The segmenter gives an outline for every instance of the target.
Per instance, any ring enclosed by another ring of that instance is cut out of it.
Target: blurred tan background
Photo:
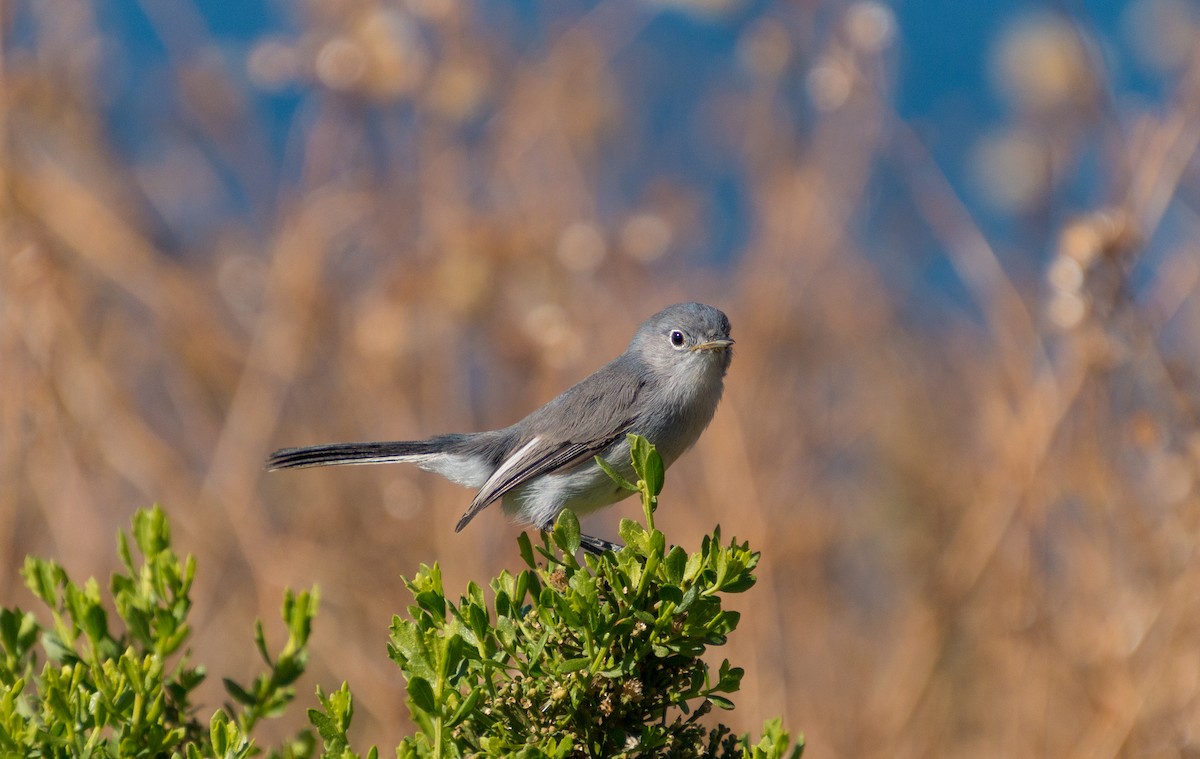
[[[128,83],[144,73],[179,96],[159,122],[118,128],[104,62],[120,51],[107,4],[5,2],[0,112],[0,604],[32,606],[17,572],[27,552],[58,558],[77,579],[113,571],[115,532],[136,508],[161,501],[173,521],[177,550],[198,556],[194,658],[210,666],[201,717],[221,703],[220,678],[256,672],[252,620],[262,617],[277,644],[282,589],[321,586],[311,668],[279,736],[300,727],[314,686],[352,685],[357,744],[391,747],[407,729],[403,682],[384,654],[388,621],[410,601],[398,578],[439,560],[451,592],[517,564],[515,529],[491,511],[454,535],[470,493],[410,467],[362,467],[265,474],[261,461],[275,447],[344,440],[400,439],[507,425],[617,354],[642,319],[669,302],[701,299],[727,311],[738,343],[725,398],[708,433],[669,474],[659,523],[672,541],[691,547],[716,524],[763,551],[759,586],[733,601],[744,623],[722,653],[748,672],[730,724],[750,731],[775,714],[809,739],[808,757],[1200,756],[1200,562],[1197,547],[1200,189],[1200,28],[1186,3],[1129,2],[1117,41],[1091,28],[1085,12],[1031,13],[998,27],[976,55],[1000,106],[959,166],[946,167],[932,152],[964,115],[951,109],[909,118],[894,105],[916,51],[890,6],[869,0],[745,6],[723,2],[565,5],[529,48],[497,41],[476,7],[447,0],[311,0],[291,8],[287,30],[231,43],[190,3],[134,3],[166,56],[160,70],[121,72]],[[604,168],[621,159],[640,112],[613,64],[662,13],[720,26],[736,15],[736,78],[703,90],[697,124],[679,124],[681,146],[700,128],[737,168],[748,232],[715,255],[707,236],[708,190],[664,176],[623,197]],[[1140,50],[1157,96],[1123,92],[1105,57],[1118,42]],[[285,90],[298,103],[282,144],[272,143],[260,99]],[[588,521],[603,536],[638,508],[628,502]],[[113,132],[161,146],[150,157],[123,146]]]

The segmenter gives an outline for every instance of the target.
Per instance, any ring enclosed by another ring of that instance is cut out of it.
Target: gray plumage
[[[270,456],[267,467],[277,469],[332,465],[407,462],[438,473],[455,482],[479,490],[455,528],[459,532],[480,510],[501,499],[504,511],[518,521],[546,529],[565,506],[582,515],[629,496],[596,465],[594,456],[599,455],[628,479],[633,479],[627,434],[636,432],[655,444],[667,467],[693,445],[711,420],[723,390],[723,379],[732,357],[729,319],[719,310],[696,302],[670,306],[642,323],[624,353],[514,425],[495,431],[443,435],[420,441],[331,444],[278,450]]]

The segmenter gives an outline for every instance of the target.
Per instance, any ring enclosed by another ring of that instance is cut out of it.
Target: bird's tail
[[[323,466],[401,462],[420,463],[429,456],[442,453],[445,449],[444,443],[435,440],[358,443],[341,443],[280,449],[268,456],[266,468],[270,470]]]

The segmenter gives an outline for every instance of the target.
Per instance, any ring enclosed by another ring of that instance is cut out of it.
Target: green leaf
[[[634,484],[630,482],[613,467],[606,460],[599,456],[595,456],[594,459],[598,466],[621,488],[634,492],[638,492],[638,487]]]
[[[256,697],[230,678],[223,678],[223,683],[226,690],[235,701],[243,705],[250,706],[257,703]]]
[[[228,735],[229,719],[223,710],[217,710],[210,721],[210,738],[214,754],[220,757],[229,751],[228,741]]]
[[[310,722],[317,730],[319,734],[326,743],[334,742],[340,738],[339,732],[335,722],[328,714],[316,709],[308,709],[307,714]]]
[[[683,578],[684,582],[694,582],[698,577],[704,566],[704,555],[702,551],[697,553],[693,553],[688,556]]]
[[[465,649],[464,641],[461,635],[454,633],[443,638],[443,644],[440,659],[440,674],[443,679],[450,679],[463,662]]]
[[[718,683],[715,687],[715,689],[730,693],[735,692],[740,688],[740,684],[744,674],[744,669],[739,667],[732,667],[728,659],[725,659],[719,667]]]
[[[446,721],[446,727],[451,728],[463,721],[477,706],[483,695],[483,690],[476,689],[471,691],[463,701]]]
[[[96,645],[108,637],[107,616],[103,607],[96,603],[85,608],[83,617],[80,621],[83,629],[88,638]]]
[[[118,531],[118,554],[122,564],[131,575],[135,572],[128,540],[123,530]]]
[[[40,631],[36,618],[32,613],[22,612],[19,608],[14,610],[0,609],[0,650],[15,659],[23,658],[28,650],[35,642]]]
[[[510,603],[513,607],[520,607],[523,603],[531,584],[532,573],[528,571],[521,571],[515,576],[512,593],[509,599]]]
[[[639,553],[644,554],[646,550],[646,546],[647,534],[645,529],[639,522],[624,518],[619,523],[618,533],[627,546]]]
[[[674,585],[678,585],[682,584],[684,577],[684,572],[688,558],[686,552],[678,546],[674,546],[667,555],[663,563],[663,568],[667,581]]]
[[[429,714],[435,714],[436,707],[435,702],[434,693],[429,681],[421,677],[414,676],[409,681],[407,687],[407,691],[412,701],[413,706]]]
[[[534,558],[533,548],[527,533],[523,532],[518,537],[518,545],[521,558],[530,569],[535,569],[537,565]]]
[[[316,689],[317,698],[324,711],[309,710],[308,714],[310,722],[318,731],[326,745],[327,750],[334,751],[345,745],[345,734],[351,724],[353,713],[353,699],[347,684],[344,681],[338,690],[326,696],[319,685]]]
[[[516,627],[511,617],[506,615],[502,615],[498,607],[497,610],[498,615],[494,629],[498,639],[503,646],[508,649],[515,647],[518,636]]]
[[[713,694],[709,694],[706,698],[713,703],[722,709],[727,710],[731,710],[735,708],[732,701],[725,697]]]
[[[640,480],[644,482],[648,491],[651,496],[658,496],[661,492],[664,483],[665,469],[661,458],[657,451],[655,446],[643,437],[631,434],[629,437],[634,468]]]
[[[310,590],[301,592],[293,597],[289,588],[285,593],[285,599],[282,614],[283,619],[289,629],[289,648],[306,645],[311,634],[312,622],[316,614],[320,596],[319,589],[315,586]]]
[[[66,580],[65,573],[59,565],[52,561],[46,561],[32,557],[27,557],[22,572],[28,589],[52,609],[59,609],[58,587]]]
[[[289,655],[281,658],[273,672],[272,679],[275,685],[281,687],[291,685],[303,675],[306,669],[306,656]]]
[[[486,607],[480,604],[472,603],[467,610],[468,624],[473,633],[479,638],[484,637],[488,631],[489,623],[489,616]]]
[[[434,591],[422,591],[417,593],[415,598],[417,605],[429,613],[434,618],[440,620],[444,620],[446,615],[446,600],[444,596]]]
[[[557,669],[560,674],[565,674],[584,669],[591,663],[589,657],[579,657],[562,662]]]
[[[682,591],[676,586],[670,585],[665,585],[660,587],[659,592],[660,599],[671,603],[673,607],[677,608],[682,603],[684,595]]]
[[[578,519],[572,510],[564,508],[559,514],[554,525],[553,534],[554,542],[565,555],[572,556],[580,549],[581,531]]]
[[[255,626],[254,639],[256,648],[265,664],[269,667],[273,667],[274,663],[267,647],[264,630],[261,620],[255,620]],[[285,591],[285,600],[287,595],[290,591]]]
[[[56,631],[45,631],[42,636],[42,647],[50,661],[55,662],[63,662],[77,658],[74,649],[63,641]]]
[[[742,750],[742,756],[747,759],[799,759],[804,745],[803,735],[797,737],[797,745],[791,747],[791,738],[788,732],[783,731],[780,718],[775,718],[764,723],[762,738],[757,745],[751,747],[749,735],[743,736],[740,742]]]
[[[170,531],[165,515],[160,506],[156,504],[149,510],[140,510],[133,516],[133,531],[135,541],[146,560],[151,560],[168,549],[170,540]]]
[[[700,596],[700,585],[691,585],[684,593],[682,598],[677,605],[676,613],[685,613]]]
[[[648,543],[651,553],[651,557],[655,561],[647,563],[648,568],[652,571],[657,563],[662,560],[666,550],[666,544],[665,535],[660,531],[655,529],[650,531],[649,536]]]

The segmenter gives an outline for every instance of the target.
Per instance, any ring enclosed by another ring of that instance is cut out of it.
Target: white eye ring
[[[683,332],[679,330],[672,330],[669,335],[670,342],[675,348],[679,348],[683,347],[686,341],[686,338]]]

